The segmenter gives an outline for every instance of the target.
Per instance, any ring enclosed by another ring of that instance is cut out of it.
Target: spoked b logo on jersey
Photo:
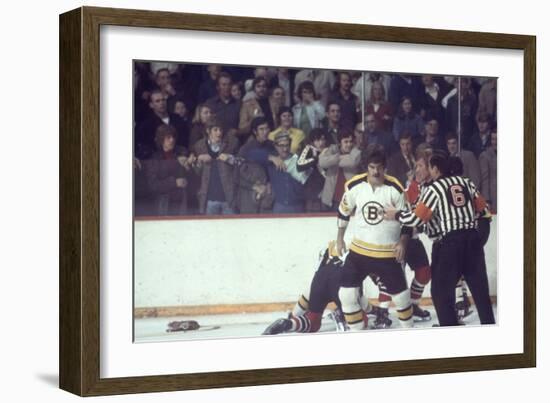
[[[382,205],[375,201],[370,201],[362,207],[362,214],[365,222],[371,225],[376,225],[382,222],[384,209]]]

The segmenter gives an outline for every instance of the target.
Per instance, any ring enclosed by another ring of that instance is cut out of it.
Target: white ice
[[[251,313],[216,315],[211,315],[188,317],[184,316],[176,317],[149,318],[135,319],[135,343],[193,340],[198,339],[220,339],[242,337],[258,337],[274,320],[287,316],[288,312],[271,312],[269,313]],[[199,324],[201,329],[185,332],[166,332],[168,322],[178,320],[196,320]],[[389,329],[370,329],[366,331],[407,331],[401,328],[395,310],[390,309],[390,318],[394,322]],[[435,312],[432,306],[422,307],[430,312],[432,319],[428,321],[415,322],[413,326],[425,328],[430,327],[437,323]],[[325,312],[320,332],[336,332],[335,322],[328,318]],[[464,319],[465,326],[479,326],[479,320],[475,306],[471,306],[473,312]],[[496,305],[494,306],[495,318],[497,315]],[[369,320],[369,324],[373,324],[374,320]],[[276,336],[262,336],[266,337],[278,337]]]

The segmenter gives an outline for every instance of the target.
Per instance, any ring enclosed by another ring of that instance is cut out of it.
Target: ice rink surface
[[[288,316],[288,312],[272,312],[268,313],[252,313],[217,315],[210,315],[190,317],[170,317],[135,319],[135,343],[178,341],[202,339],[221,339],[243,337],[255,337],[260,336],[267,326],[277,319]],[[200,326],[199,330],[172,332],[166,332],[168,322],[181,320],[196,320]],[[372,329],[373,319],[369,318],[369,331],[408,331],[410,330],[401,328],[395,310],[390,308],[390,319],[394,322],[389,329]],[[421,307],[428,310],[431,314],[432,320],[415,322],[413,326],[421,328],[428,328],[437,323],[435,312],[433,306]],[[329,311],[325,311],[320,332],[336,332],[335,323],[325,314]],[[464,319],[465,326],[479,326],[479,320],[475,306],[471,306],[472,313]],[[493,308],[498,323],[496,304]],[[265,337],[279,337],[278,336],[262,336]]]

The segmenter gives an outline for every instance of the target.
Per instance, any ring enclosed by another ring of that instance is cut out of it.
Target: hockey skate
[[[374,323],[374,328],[377,329],[383,329],[390,328],[393,322],[392,321],[389,317],[389,310],[386,308],[382,308],[378,307],[376,315],[376,319]]]
[[[336,327],[336,331],[341,332],[349,331],[349,327],[346,322],[344,316],[343,312],[338,308],[337,308],[333,311],[329,312],[327,316],[333,321],[334,321]]]
[[[431,320],[431,315],[429,311],[425,310],[424,310],[417,304],[412,304],[413,312],[413,321],[418,322],[423,321],[427,321]]]
[[[275,321],[265,329],[262,335],[274,335],[282,333],[284,333],[290,330],[292,326],[292,321],[288,319],[284,318],[280,318]]]
[[[370,305],[370,309],[367,313],[368,317],[374,319],[379,315],[379,310],[382,309],[375,305]]]
[[[455,304],[455,308],[459,322],[462,322],[464,318],[468,316],[473,312],[470,308],[471,304],[469,298],[466,296],[464,296],[463,300],[459,301]]]

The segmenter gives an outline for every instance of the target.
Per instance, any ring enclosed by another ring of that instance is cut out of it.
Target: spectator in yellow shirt
[[[303,147],[305,142],[305,135],[303,131],[295,127],[292,127],[293,123],[293,113],[291,108],[287,107],[280,107],[278,117],[280,122],[280,126],[275,130],[269,133],[269,140],[273,141],[278,133],[285,132],[289,135],[291,142],[291,153],[295,154],[299,154]]]

